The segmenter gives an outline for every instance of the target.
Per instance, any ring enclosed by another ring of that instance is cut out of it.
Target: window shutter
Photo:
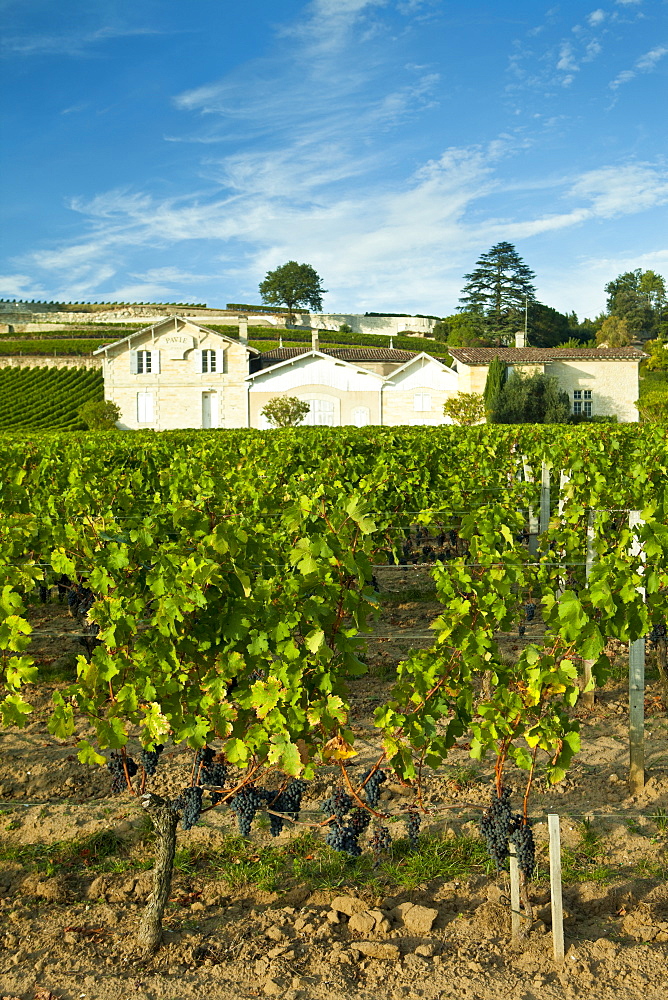
[[[151,356],[151,374],[160,374],[160,351],[156,349],[150,352]]]
[[[137,362],[137,351],[130,351],[130,370],[132,374],[137,374],[138,367]]]
[[[216,362],[216,373],[225,373],[225,351],[222,349],[217,349],[215,354]]]
[[[154,397],[152,392],[150,392],[145,394],[145,419],[147,423],[153,423],[154,419]]]
[[[198,374],[202,372],[202,354],[201,350],[197,349],[193,351],[193,361],[195,370]]]

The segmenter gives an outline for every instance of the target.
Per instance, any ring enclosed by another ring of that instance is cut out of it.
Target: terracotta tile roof
[[[453,348],[449,351],[455,360],[468,365],[489,364],[495,356],[511,364],[530,363],[548,363],[552,361],[585,360],[629,360],[640,361],[648,355],[634,347],[602,348],[544,348],[526,347],[522,348],[508,347],[475,347],[473,348]]]
[[[388,361],[400,363],[404,363],[417,356],[418,352],[412,352],[404,350],[384,348],[352,347],[346,348],[333,348],[319,347],[318,352],[346,362],[379,361]],[[311,348],[306,343],[303,347],[287,348],[278,348],[261,353],[261,360],[275,362],[288,360],[310,352]]]

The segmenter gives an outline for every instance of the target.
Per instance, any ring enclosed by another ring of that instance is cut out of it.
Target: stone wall
[[[77,368],[98,369],[102,368],[102,356],[95,357],[85,356],[44,356],[24,355],[22,356],[0,356],[0,368],[9,367],[36,368],[40,367],[59,368]]]

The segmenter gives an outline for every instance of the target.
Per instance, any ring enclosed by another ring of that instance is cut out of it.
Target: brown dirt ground
[[[189,1000],[281,996],[290,1000],[436,998],[544,1000],[581,997],[590,1000],[665,1000],[668,977],[668,884],[655,874],[668,863],[668,834],[650,817],[668,809],[668,719],[653,685],[648,685],[646,741],[647,780],[644,794],[631,799],[626,785],[628,721],[625,681],[612,679],[598,695],[595,710],[581,714],[583,748],[565,782],[553,789],[538,781],[531,808],[540,856],[545,854],[547,812],[560,814],[563,846],[575,848],[580,842],[584,818],[604,840],[605,864],[619,873],[610,879],[573,882],[564,889],[567,958],[561,967],[552,961],[548,888],[541,882],[531,888],[538,920],[519,946],[510,945],[506,877],[476,877],[459,883],[437,878],[417,889],[382,898],[351,887],[335,891],[269,893],[251,888],[233,889],[221,881],[176,879],[173,888],[179,919],[166,921],[165,945],[151,962],[137,962],[133,950],[134,932],[150,887],[149,873],[90,875],[84,860],[71,873],[48,876],[29,873],[17,862],[0,862],[0,997],[24,1000]],[[27,695],[38,707],[28,728],[0,732],[0,835],[7,844],[53,843],[111,829],[130,839],[144,823],[136,801],[110,796],[108,774],[78,764],[72,741],[51,738],[45,724],[53,684],[44,683]],[[393,667],[411,647],[429,645],[428,626],[441,609],[436,603],[409,600],[385,608],[368,648],[369,676],[355,684],[354,719],[362,767],[377,753],[371,715],[391,684]],[[425,783],[426,829],[446,837],[476,831],[481,806],[488,801],[491,769],[471,761],[463,740],[446,768]],[[60,633],[36,639],[35,654],[44,665],[82,651],[65,633],[77,630],[63,608],[54,603],[30,610],[34,629]],[[231,829],[229,812],[211,811],[192,832],[179,832],[179,844],[214,844]],[[170,748],[151,790],[173,794],[180,788],[188,753]],[[330,907],[340,892],[361,898],[358,908],[382,911],[373,928],[351,929],[348,918]],[[401,903],[415,903],[437,911],[433,927],[411,927],[402,917]],[[383,591],[423,584],[422,570],[381,574]],[[510,635],[500,637],[507,654],[541,633],[540,623],[528,627],[525,641]],[[396,785],[384,792],[385,809],[401,801],[402,789]],[[326,780],[314,791],[322,798]],[[87,734],[82,723],[76,738]],[[253,838],[269,839],[261,830]]]

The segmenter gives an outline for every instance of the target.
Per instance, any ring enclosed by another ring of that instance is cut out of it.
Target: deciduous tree
[[[470,426],[483,420],[485,413],[485,406],[483,396],[478,393],[460,393],[445,402],[443,410],[445,415],[450,417],[454,422],[462,426]]]
[[[322,286],[320,277],[311,265],[290,261],[268,272],[263,282],[258,286],[264,303],[275,305],[286,304],[289,322],[293,323],[293,310],[300,306],[307,306],[317,312],[322,310],[322,295],[327,292]]]
[[[598,331],[596,335],[596,343],[597,347],[621,347],[629,345],[632,339],[627,320],[614,315],[606,318]]]
[[[275,397],[267,402],[261,412],[273,426],[281,428],[297,426],[309,411],[309,403],[294,397],[287,397]]]

